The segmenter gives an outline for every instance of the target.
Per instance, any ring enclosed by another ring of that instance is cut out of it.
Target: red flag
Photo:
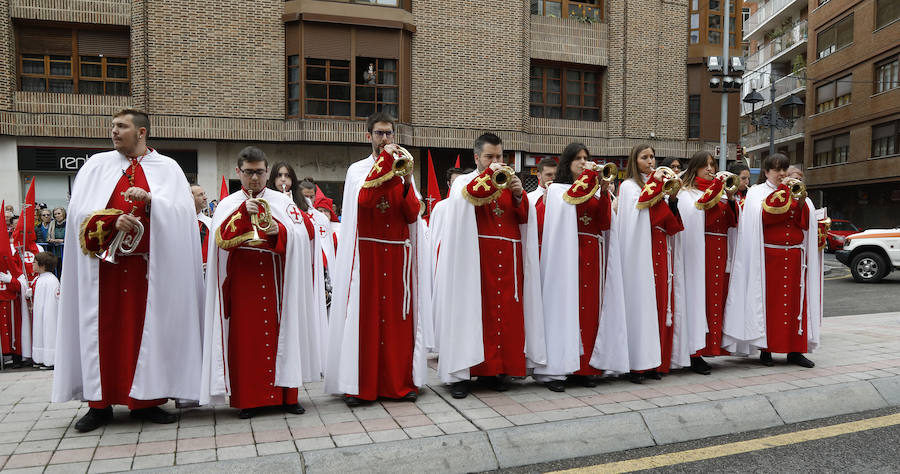
[[[21,274],[20,265],[14,258],[9,244],[10,240],[6,226],[2,225],[0,228],[0,272],[10,272],[13,278],[17,278]],[[5,200],[0,208],[5,211]]]
[[[460,168],[460,156],[458,153],[454,167],[456,168]]]
[[[428,181],[427,185],[428,191],[428,196],[426,200],[428,203],[428,214],[429,216],[435,204],[441,200],[441,196],[437,178],[434,169],[434,167],[430,150],[428,150]]]
[[[219,199],[220,201],[227,197],[230,193],[229,194],[228,188],[224,174],[222,177],[222,181],[220,191],[220,197]]]
[[[13,237],[14,245],[19,248],[24,245],[25,249],[30,249],[29,242],[34,244],[35,238],[34,232],[35,224],[35,217],[34,213],[35,205],[35,180],[33,177],[26,195],[25,202],[22,208],[19,219],[16,226]]]

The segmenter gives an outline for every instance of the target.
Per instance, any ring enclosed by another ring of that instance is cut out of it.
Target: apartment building
[[[416,155],[418,182],[425,183],[426,151],[431,153],[439,177],[460,155],[463,166],[472,165],[471,143],[481,132],[492,131],[504,138],[509,162],[526,174],[542,156],[557,156],[570,141],[584,141],[595,158],[623,162],[633,144],[652,143],[660,157],[688,157],[699,148],[713,149],[715,143],[689,138],[685,30],[670,25],[688,25],[690,5],[687,1],[538,0],[502,3],[486,0],[278,0],[203,2],[195,0],[0,0],[0,141],[0,197],[18,202],[25,182],[36,175],[38,200],[63,205],[75,173],[90,154],[111,148],[108,135],[111,114],[124,107],[142,108],[152,115],[151,145],[179,161],[189,178],[214,191],[223,175],[233,179],[236,153],[249,143],[263,148],[270,160],[291,162],[300,176],[313,176],[329,195],[339,201],[346,167],[369,154],[363,118],[374,110],[386,110],[399,118],[396,141]]]

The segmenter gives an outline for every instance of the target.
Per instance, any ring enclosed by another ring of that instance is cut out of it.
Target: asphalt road
[[[832,268],[831,274],[825,276],[824,293],[824,317],[877,313],[900,310],[900,270],[895,270],[878,283],[856,283],[850,274],[849,268],[837,261],[832,254],[825,254],[825,263]]]
[[[900,437],[900,423],[882,428],[877,428],[810,441],[799,442],[782,446],[653,469],[645,472],[707,474],[712,473],[818,472],[893,473],[900,471],[900,456],[897,452],[897,441]],[[900,413],[900,408],[894,407],[875,411],[835,417],[763,430],[695,441],[541,464],[499,471],[505,473],[521,473],[544,472],[594,466],[615,462],[676,453],[690,450],[767,437]]]

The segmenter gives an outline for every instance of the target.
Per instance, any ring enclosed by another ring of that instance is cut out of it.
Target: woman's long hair
[[[271,189],[279,192],[283,192],[275,186],[275,180],[281,168],[286,168],[291,181],[291,197],[294,202],[301,211],[308,212],[309,207],[307,201],[300,190],[299,183],[296,173],[292,166],[286,162],[278,162],[271,168],[273,172],[270,175],[266,186]]]
[[[582,150],[584,150],[590,158],[590,153],[586,146],[583,143],[576,142],[568,144],[562,153],[560,159],[557,169],[557,173],[553,182],[563,184],[573,184],[575,178],[572,174],[571,169],[571,164]]]
[[[699,169],[705,168],[712,157],[712,154],[708,151],[702,150],[694,153],[688,163],[682,179],[685,187],[695,188],[695,182]],[[714,159],[713,161],[717,171],[718,169]]]
[[[785,155],[780,153],[776,153],[766,157],[762,163],[760,173],[757,184],[763,184],[767,179],[766,172],[773,169],[787,169],[790,165],[790,159]]]
[[[640,153],[649,148],[655,154],[655,149],[648,144],[640,144],[633,147],[626,165],[626,175],[625,179],[633,179],[641,188],[645,184],[643,180],[637,164],[637,158]]]

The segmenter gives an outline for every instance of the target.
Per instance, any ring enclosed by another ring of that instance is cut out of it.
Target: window
[[[712,10],[719,10],[720,8],[720,1],[718,0],[709,0],[709,9]]]
[[[881,93],[896,88],[900,85],[900,81],[898,81],[898,57],[894,58],[876,65],[874,77],[875,80],[874,93]]]
[[[897,148],[900,143],[900,120],[872,127],[872,148],[871,155],[873,158],[894,155],[900,153],[900,149]]]
[[[876,0],[876,11],[875,28],[877,29],[882,27],[899,19],[900,19],[900,3],[896,0]]]
[[[846,133],[814,141],[814,149],[813,166],[824,166],[848,162],[850,138],[849,133]]]
[[[531,13],[537,15],[548,16],[560,18],[572,17],[586,21],[597,22],[603,21],[605,17],[603,0],[531,0]]]
[[[693,139],[700,138],[700,105],[701,95],[690,95],[689,98],[688,134],[688,139]]]
[[[743,7],[741,11],[742,20],[742,24],[747,22],[749,19],[751,15],[751,9],[746,7]]]
[[[849,45],[853,42],[853,15],[851,14],[830,27],[819,33],[817,37],[817,57],[821,59]]]
[[[601,72],[592,70],[536,65],[532,64],[531,68],[530,83],[530,115],[534,117],[557,118],[591,121],[600,121]]]
[[[386,6],[399,6],[399,0],[351,0],[354,2],[352,3],[365,4],[377,5]]]
[[[816,113],[820,113],[849,104],[851,100],[852,78],[852,74],[816,88]]]
[[[288,56],[287,67],[287,116],[292,117],[300,116],[300,76],[299,55]]]
[[[365,118],[376,111],[384,111],[393,117],[397,117],[399,98],[397,59],[388,59],[356,57],[356,117]]]
[[[17,28],[19,59],[19,90],[31,92],[72,93],[104,95],[130,95],[130,37],[127,32],[70,28],[39,27],[23,25]]]
[[[350,117],[350,61],[324,59],[306,58],[305,65],[305,100],[306,114],[314,116]]]
[[[699,23],[699,13],[692,13],[690,16],[690,43],[693,44],[699,43],[700,32],[699,31],[700,26]]]

